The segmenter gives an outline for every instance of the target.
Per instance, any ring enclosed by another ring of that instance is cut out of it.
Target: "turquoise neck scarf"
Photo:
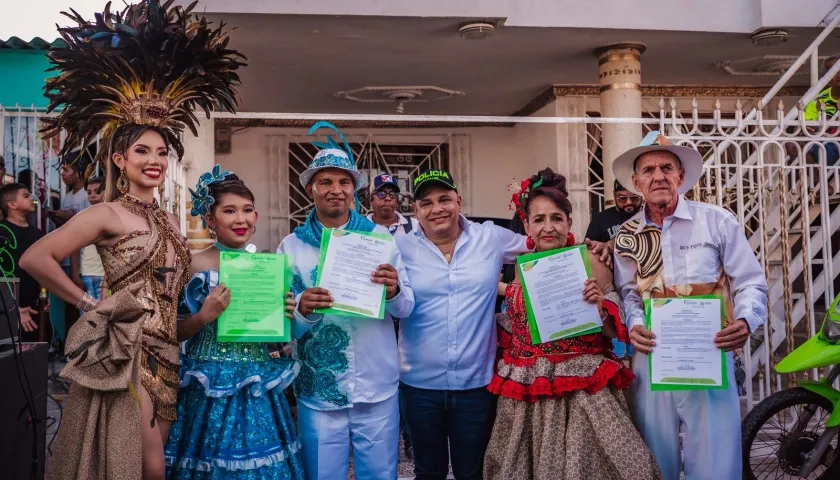
[[[314,247],[320,250],[322,232],[324,227],[318,219],[314,207],[307,217],[305,223],[294,230],[295,235],[305,243]],[[358,213],[354,210],[350,210],[350,219],[345,229],[354,231],[371,232],[375,228],[375,224],[364,216]]]

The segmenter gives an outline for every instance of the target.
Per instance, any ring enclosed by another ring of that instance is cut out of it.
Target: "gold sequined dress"
[[[151,399],[156,416],[169,421],[175,421],[178,389],[179,353],[176,320],[178,296],[183,289],[189,271],[190,257],[184,239],[170,224],[166,212],[156,205],[128,196],[117,201],[133,214],[148,220],[149,229],[135,231],[120,238],[110,245],[97,249],[102,259],[107,283],[115,299],[86,314],[70,329],[66,348],[71,360],[60,375],[73,382],[48,473],[48,479],[140,479],[142,475],[142,432],[139,390],[140,384]]]

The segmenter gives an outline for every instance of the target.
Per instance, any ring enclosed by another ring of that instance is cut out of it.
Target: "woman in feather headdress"
[[[21,260],[21,266],[53,293],[87,313],[71,328],[65,346],[71,360],[60,375],[73,382],[48,479],[163,479],[165,471],[163,449],[175,414],[178,391],[179,355],[176,328],[177,301],[185,285],[191,258],[176,220],[155,202],[155,191],[162,187],[172,153],[180,159],[184,151],[179,136],[186,127],[196,134],[195,108],[233,111],[241,55],[227,48],[229,38],[221,26],[213,29],[205,19],[190,15],[195,3],[186,8],[172,6],[173,1],[144,0],[117,13],[110,10],[110,2],[93,23],[72,12],[77,26],[58,29],[69,47],[50,51],[49,58],[59,75],[47,81],[45,88],[50,112],[60,107],[60,113],[45,120],[44,135],[48,138],[66,133],[62,157],[80,146],[82,150],[100,135],[98,158],[106,170],[106,202],[86,209],[29,249]],[[98,303],[63,274],[57,261],[87,245],[96,245],[104,265],[106,281],[114,295]]]

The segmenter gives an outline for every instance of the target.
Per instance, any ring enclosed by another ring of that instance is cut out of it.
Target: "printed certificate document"
[[[723,303],[721,297],[709,296],[707,297],[687,297],[645,300],[647,326],[656,336],[656,344],[649,358],[652,391],[725,389],[728,385],[726,370],[725,352],[714,345],[714,337],[721,330]]]
[[[389,263],[394,243],[391,235],[333,229],[323,229],[318,274],[316,286],[328,290],[334,299],[332,308],[315,310],[319,313],[328,313],[347,316],[356,316],[368,318],[384,319],[385,309],[385,286],[371,282],[370,277],[379,265]]]
[[[222,342],[288,342],[290,337],[289,321],[285,315],[285,293],[289,291],[291,274],[288,256],[269,253],[257,253],[222,251],[220,255],[219,281],[227,286],[231,294],[231,300],[228,307],[217,320],[217,341]]]
[[[591,272],[588,253],[585,245],[519,256],[517,260],[526,306],[529,325],[533,344],[540,343],[597,332],[601,330],[602,321],[595,305],[585,302],[583,295],[584,283],[589,277]]]

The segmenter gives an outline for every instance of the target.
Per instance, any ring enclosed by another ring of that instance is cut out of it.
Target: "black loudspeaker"
[[[13,339],[16,340],[19,335],[19,317],[16,311],[7,312],[4,306],[12,307],[15,303],[18,282],[18,278],[0,277],[0,296],[2,296],[2,301],[0,301],[0,344],[12,343]],[[0,265],[4,261],[0,258]]]
[[[14,346],[7,344],[0,346],[0,480],[40,480],[44,479],[46,450],[47,373],[48,343],[21,343]],[[36,423],[34,436],[27,400],[30,391],[33,399]],[[16,362],[16,356],[26,373],[26,377],[18,377],[23,374]],[[37,453],[33,459],[33,440],[35,444]],[[21,381],[28,389],[25,394]]]

